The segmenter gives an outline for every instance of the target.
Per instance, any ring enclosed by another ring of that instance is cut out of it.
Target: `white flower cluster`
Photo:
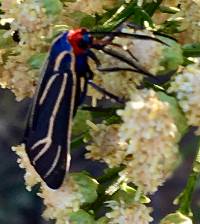
[[[163,50],[163,44],[160,43],[154,40],[145,40],[134,38],[119,38],[119,37],[114,39],[114,43],[123,45],[123,48],[128,49],[133,54],[136,59],[135,63],[140,66],[147,71],[151,73],[157,75],[155,74],[163,68],[160,65],[160,61],[162,60]],[[144,35],[148,36],[153,37],[152,33],[149,31],[138,31],[134,32],[133,30],[129,29],[124,29],[123,32],[132,33],[134,33],[140,35]]]
[[[121,124],[115,124],[107,126],[103,124],[96,125],[96,129],[91,130],[92,143],[86,147],[89,152],[85,157],[103,161],[104,161],[111,167],[116,166],[121,164],[125,165],[125,169],[120,172],[121,178],[127,182],[133,182],[138,188],[145,193],[154,193],[157,189],[172,173],[177,164],[179,156],[177,142],[177,137],[178,131],[170,112],[169,104],[159,100],[154,91],[145,89],[139,91],[132,95],[131,101],[128,102],[124,110],[119,110],[118,113],[124,122]]]
[[[5,12],[5,14],[1,15],[1,22],[7,19],[13,19],[11,23],[10,22],[11,28],[9,31],[10,32],[18,31],[20,36],[20,43],[26,45],[30,50],[41,51],[42,46],[48,46],[44,39],[46,38],[50,38],[52,34],[52,22],[56,19],[51,16],[51,17],[46,14],[42,2],[33,0],[21,1],[17,1],[9,0],[11,1],[3,0],[2,3],[2,8]]]
[[[37,173],[34,168],[30,163],[29,159],[25,150],[25,146],[23,143],[22,145],[16,146],[14,147],[13,145],[12,149],[18,156],[19,157],[17,161],[19,164],[20,168],[25,169],[25,173],[24,177],[26,185],[27,190],[31,191],[31,188],[42,181],[38,174]]]
[[[24,63],[27,59],[27,55],[30,55],[30,51],[26,49],[19,54],[20,55],[14,56],[10,56],[9,55],[8,60],[4,66],[0,75],[0,84],[2,88],[9,88],[16,96],[16,100],[20,101],[26,97],[28,97],[33,96],[37,82],[38,70],[31,70],[29,66],[25,63]]]
[[[60,223],[68,223],[69,221],[68,215],[72,212],[75,212],[79,210],[82,203],[83,204],[84,203],[84,199],[82,194],[80,193],[79,188],[75,181],[74,181],[72,177],[66,178],[62,186],[57,190],[53,190],[49,188],[44,185],[41,189],[41,193],[37,193],[42,199],[43,197],[43,202],[46,207],[43,214],[44,218],[48,220],[51,219],[55,219]]]
[[[91,159],[103,161],[107,163],[109,167],[113,167],[117,166],[121,164],[125,156],[127,145],[125,142],[120,142],[120,140],[118,134],[120,125],[116,124],[110,125],[108,126],[104,124],[96,124],[98,125],[93,124],[93,126],[91,130],[90,129],[90,134],[92,138],[92,143],[85,148],[89,151],[85,154],[87,159]]]
[[[5,62],[4,61],[3,70],[0,76],[0,85],[5,88],[5,87],[11,89],[15,93],[17,100],[21,100],[28,96],[32,96],[35,90],[37,79],[38,73],[38,69],[32,69],[28,63],[28,59],[35,54],[41,52],[46,52],[48,48],[49,44],[45,40],[52,37],[52,22],[54,18],[46,16],[45,10],[41,2],[32,0],[22,1],[7,0],[2,2],[2,8],[5,12],[5,14],[1,15],[1,23],[8,19],[12,19],[11,25],[11,29],[4,34],[5,38],[9,35],[16,31],[18,32],[20,39],[20,44],[13,47],[12,49],[12,53],[9,53]]]
[[[40,190],[38,194],[39,197],[43,198],[43,202],[46,207],[43,214],[44,218],[48,220],[51,219],[56,220],[56,224],[70,224],[70,214],[78,211],[83,203],[90,202],[96,199],[96,194],[97,182],[85,174],[78,173],[74,173],[67,176],[64,180],[63,184],[59,189],[55,190],[50,189],[44,182],[36,172],[34,168],[30,163],[29,159],[25,151],[25,147],[23,144],[12,148],[18,156],[18,161],[20,168],[25,169],[25,173],[24,177],[26,185],[27,190],[31,191],[31,188],[37,184],[40,184]]]
[[[170,88],[169,86],[168,92],[172,93],[172,92],[176,93],[177,98],[180,106],[185,114],[189,125],[198,127],[196,134],[199,135],[200,133],[200,104],[199,106],[200,98],[199,92],[200,80],[200,64],[198,61],[197,63],[190,65],[189,65],[183,69],[183,71],[178,74],[171,83]]]
[[[180,42],[185,43],[196,42],[200,42],[200,25],[199,20],[200,22],[200,16],[199,12],[200,8],[200,1],[198,0],[180,0],[180,11],[181,12],[177,13],[176,17],[181,17],[183,18],[182,25],[182,29],[185,32],[181,33],[179,38]]]
[[[153,221],[152,216],[151,218],[150,214],[152,211],[152,209],[145,206],[145,205],[138,202],[132,203],[128,205],[125,202],[121,201],[120,202],[114,201],[110,201],[106,204],[113,210],[110,212],[106,213],[106,217],[109,219],[108,224],[131,224],[135,223],[142,224],[147,224]]]
[[[126,168],[119,174],[128,179],[127,182],[132,182],[138,186],[140,190],[146,193],[154,193],[161,184],[171,175],[177,163],[178,156],[177,137],[177,128],[171,115],[170,114],[170,108],[168,103],[160,101],[154,91],[145,89],[133,95],[131,100],[126,105],[125,109],[117,112],[122,118],[123,122],[119,131],[120,139],[129,143],[126,154],[129,155],[129,159],[126,164]]]
[[[111,8],[115,5],[116,5],[121,1],[117,0],[106,0],[102,1],[96,0],[90,1],[92,0],[76,0],[76,1],[71,3],[69,2],[66,3],[67,9],[68,7],[69,12],[77,12],[75,11],[83,12],[89,14],[93,14],[98,13],[100,14],[106,11],[104,10],[107,9]]]

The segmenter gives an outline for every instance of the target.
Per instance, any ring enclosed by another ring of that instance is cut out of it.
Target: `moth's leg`
[[[171,78],[170,77],[177,71],[172,71],[168,73],[162,75],[161,77],[155,76],[147,71],[146,71],[138,65],[131,61],[131,65],[124,57],[119,54],[115,54],[117,53],[112,51],[112,52],[107,49],[105,53],[106,53],[128,64],[135,68],[122,68],[117,66],[113,67],[106,67],[108,68],[102,67],[102,66],[99,60],[94,53],[95,52],[90,51],[91,54],[89,55],[94,61],[96,65],[98,70],[102,72],[108,72],[125,71],[129,71],[138,73],[146,75],[147,79],[148,80],[153,83],[156,84],[162,84]]]
[[[130,63],[127,63],[128,61],[125,59],[123,60],[123,56],[119,55],[119,58],[118,55],[115,55],[115,51],[113,55],[112,53],[114,52],[110,53],[112,54],[108,54],[123,61],[128,64],[130,66],[135,67],[133,68],[123,68],[116,66],[112,67],[108,67],[106,68],[101,65],[100,61],[94,53],[95,52],[90,51],[89,50],[88,55],[95,63],[97,67],[97,71],[98,70],[102,72],[108,72],[125,71],[129,71],[138,73],[143,74],[145,74],[153,83],[157,84],[159,83],[159,79],[150,73],[149,73],[145,71],[140,68],[139,70],[137,65],[133,66],[134,65],[132,61],[130,65]]]
[[[138,70],[129,68],[117,67],[118,66],[110,67],[106,67],[98,66],[97,69],[98,71],[105,72],[113,72],[122,71],[126,71],[137,72],[138,74]]]
[[[138,25],[131,22],[125,22],[125,26],[126,25],[131,28],[135,29],[136,31],[139,30],[145,30],[145,27],[143,26]],[[177,42],[177,40],[175,38],[161,32],[157,31],[151,31],[153,34],[165,37],[173,40]],[[167,45],[169,44],[165,43],[163,44]]]
[[[79,81],[81,82],[80,86],[80,90],[79,105],[81,105],[84,101],[87,93],[88,87],[88,79],[85,77],[84,77]],[[83,86],[82,83],[82,79],[83,81]]]
[[[144,70],[137,65],[134,66],[137,68],[122,68],[117,66],[113,67],[106,67],[108,68],[102,67],[102,66],[99,60],[94,53],[95,52],[90,51],[91,54],[89,55],[94,61],[96,65],[98,70],[102,72],[109,72],[124,71],[128,71],[135,72],[137,73],[146,75],[147,79],[148,80],[153,83],[156,84],[162,84],[169,80],[171,76],[176,72],[174,71],[172,71],[168,73],[164,74],[160,77],[157,77],[150,73]],[[115,51],[113,56],[112,52],[110,53],[112,54],[108,53],[109,54],[114,57],[120,59],[122,58],[118,58],[118,55],[115,55]],[[122,60],[123,61],[128,64],[126,59]],[[134,67],[132,63],[134,62],[132,62],[130,66]],[[121,57],[120,54],[119,56]]]
[[[87,94],[88,88],[88,80],[92,80],[94,76],[94,74],[92,70],[90,68],[88,64],[87,73],[86,71],[85,76],[80,78],[80,92],[79,101],[79,105],[81,105],[84,101]]]
[[[114,43],[110,43],[109,45],[111,46],[118,47],[118,48],[123,50],[127,52],[130,56],[130,57],[136,61],[139,61],[128,48],[124,48],[122,45]]]
[[[147,80],[152,83],[159,85],[161,85],[169,81],[174,74],[175,74],[176,70],[174,70],[169,72],[168,72],[162,75],[157,77],[153,77],[147,76],[146,79]],[[103,68],[105,67],[98,67],[97,69],[102,72],[108,72],[125,71],[130,71],[135,72],[140,74],[142,73],[137,70],[127,68],[113,67]]]
[[[102,46],[101,50],[108,55],[112,56],[112,57],[116,58],[121,61],[127,64],[131,67],[134,67],[130,69],[134,69],[132,70],[137,71],[144,74],[151,76],[153,76],[153,75],[147,72],[142,69],[136,64],[135,64],[133,60],[130,60],[130,58],[124,57],[125,56],[116,51],[115,50],[103,47]],[[94,61],[97,67],[97,68],[102,66],[100,61],[95,54],[95,53],[90,50],[88,52],[88,56]],[[116,67],[118,67],[117,65]]]
[[[125,100],[124,100],[121,98],[109,92],[103,88],[94,83],[92,80],[88,80],[88,84],[90,85],[95,89],[101,93],[107,96],[112,99],[113,99],[117,102],[121,104],[125,104]]]
[[[127,71],[138,72],[139,74],[139,71],[137,69],[121,67],[117,66],[109,67],[105,68],[107,67],[102,67],[102,65],[100,61],[94,53],[95,52],[89,51],[88,54],[89,57],[95,62],[97,69],[98,70],[102,72],[108,72],[123,71]],[[90,73],[92,73],[92,78],[88,78],[91,80],[93,77],[93,73],[90,69]]]
[[[156,81],[157,81],[157,77],[155,77],[155,75],[150,73],[150,72],[147,71],[139,65],[139,64],[132,60],[129,59],[131,58],[123,57],[125,56],[116,51],[112,49],[104,48],[103,47],[102,51],[109,55],[110,55],[120,60],[121,61],[122,61],[127,64],[139,73],[146,75],[148,77],[150,77]]]

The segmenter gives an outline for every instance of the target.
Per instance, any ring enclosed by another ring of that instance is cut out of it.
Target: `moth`
[[[150,76],[154,76],[146,71],[134,62],[132,56],[129,51],[127,57],[119,52],[123,47],[112,43],[113,38],[117,36],[132,38],[152,39],[161,42],[158,39],[144,35],[128,34],[120,32],[103,33],[104,37],[100,39],[93,38],[95,34],[83,28],[67,31],[59,35],[53,42],[51,46],[45,63],[42,70],[40,79],[31,107],[24,138],[25,148],[31,163],[39,175],[50,188],[57,189],[61,186],[66,172],[68,172],[70,164],[70,149],[72,122],[78,107],[83,101],[86,95],[88,84],[117,101],[122,102],[120,98],[108,92],[95,84],[92,80],[93,74],[88,63],[90,57],[95,63],[98,69],[103,72],[109,72],[123,70],[135,71]],[[104,53],[116,58],[116,59],[124,62],[128,66],[121,68],[118,66],[110,68],[102,68],[100,61],[92,50],[92,48],[103,51]],[[81,89],[81,79],[83,79],[84,84]]]

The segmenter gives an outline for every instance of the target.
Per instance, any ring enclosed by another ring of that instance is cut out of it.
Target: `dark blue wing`
[[[65,173],[69,169],[70,155],[70,151],[71,126],[75,105],[77,100],[77,77],[74,70],[75,60],[69,44],[66,37],[67,33],[63,33],[53,44],[48,57],[46,65],[43,72],[44,74],[42,78],[33,103],[32,108],[31,115],[29,119],[27,130],[25,134],[25,139],[26,151],[32,164],[41,177],[47,184],[51,188],[56,189],[62,184]]]

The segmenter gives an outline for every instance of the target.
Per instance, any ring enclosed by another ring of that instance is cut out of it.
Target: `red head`
[[[92,45],[93,37],[89,34],[87,30],[83,28],[79,29],[69,31],[68,38],[69,43],[72,45],[73,49],[73,50],[76,55],[84,53],[86,50],[87,49]]]

